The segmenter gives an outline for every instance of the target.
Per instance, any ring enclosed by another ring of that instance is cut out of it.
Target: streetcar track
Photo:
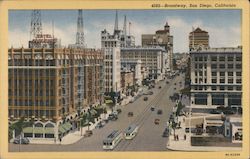
[[[144,119],[147,117],[151,114],[151,111],[148,109],[153,105],[156,107],[154,108],[159,108],[159,107],[158,103],[160,102],[159,98],[160,100],[168,91],[171,87],[171,86],[174,81],[173,79],[170,84],[170,87],[166,90],[165,90],[168,85],[166,83],[165,85],[161,91],[159,92],[158,93],[154,99],[150,102],[146,106],[143,110],[144,111],[140,113],[140,115],[135,118],[134,121],[129,124],[135,123],[138,127],[139,126],[138,132],[140,128],[140,127],[144,125],[146,120]],[[118,147],[115,148],[119,148],[115,151],[122,151],[126,150],[127,147],[131,144],[133,140],[129,141],[125,140],[123,144]]]

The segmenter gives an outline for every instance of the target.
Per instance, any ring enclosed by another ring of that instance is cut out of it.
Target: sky
[[[170,27],[170,33],[174,38],[174,52],[188,52],[188,36],[192,29],[198,27],[208,32],[210,37],[209,41],[210,43],[210,47],[236,47],[241,44],[241,10],[118,10],[118,19],[119,29],[123,29],[124,15],[127,15],[127,24],[131,21],[131,35],[135,36],[136,45],[141,45],[141,34],[154,34],[156,30],[163,29],[166,22],[167,21]],[[52,20],[54,23],[54,36],[61,39],[62,46],[68,46],[68,44],[74,44],[77,26],[77,17],[78,13],[77,10],[42,10],[42,25],[43,33],[52,34]],[[112,34],[114,29],[115,17],[115,10],[83,10],[84,32],[86,45],[90,48],[101,48],[101,31],[105,29]],[[9,47],[28,47],[28,41],[30,37],[31,10],[9,10]]]

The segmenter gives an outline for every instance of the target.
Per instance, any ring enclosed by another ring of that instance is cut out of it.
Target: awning
[[[93,115],[97,114],[97,111],[93,109],[90,110],[91,115]]]
[[[60,125],[59,128],[59,132],[62,133],[69,131],[72,127],[72,125],[68,122],[65,123]]]
[[[43,134],[43,129],[44,131],[43,127],[34,127],[34,133],[37,134]]]
[[[24,128],[23,129],[23,133],[33,133],[33,127],[26,127]]]
[[[110,104],[114,102],[111,100],[105,100],[105,103],[108,104]]]
[[[45,134],[54,134],[54,128],[50,127],[48,127],[46,128],[45,126]]]

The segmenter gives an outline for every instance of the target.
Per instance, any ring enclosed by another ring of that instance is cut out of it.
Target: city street
[[[165,128],[173,107],[175,103],[170,101],[169,97],[182,88],[179,83],[181,80],[184,84],[184,75],[182,74],[171,80],[168,78],[169,84],[166,84],[166,80],[158,82],[153,89],[149,90],[154,92],[154,95],[148,95],[148,101],[144,101],[143,98],[146,95],[143,95],[135,101],[124,106],[117,106],[122,109],[122,113],[118,115],[118,121],[110,121],[102,128],[93,130],[93,134],[91,137],[83,138],[77,142],[73,144],[69,145],[53,145],[37,144],[21,145],[9,144],[9,152],[24,151],[32,152],[35,151],[103,151],[102,147],[103,139],[114,130],[118,130],[122,132],[131,124],[135,124],[139,126],[139,130],[137,136],[132,140],[127,140],[123,139],[113,151],[167,151],[166,147],[167,139],[161,136]],[[154,122],[155,118],[160,119],[159,125],[155,125]],[[163,113],[160,115],[157,114],[157,110],[162,109]],[[128,112],[133,112],[133,117],[128,117]],[[149,110],[152,105],[156,108],[154,111]],[[159,86],[163,87],[159,90]]]

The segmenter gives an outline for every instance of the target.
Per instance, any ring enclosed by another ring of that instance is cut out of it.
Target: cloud
[[[184,19],[180,17],[173,16],[171,17],[167,17],[168,23],[170,26],[170,32],[174,37],[174,52],[187,52],[189,43],[188,38],[189,33],[192,31],[192,27],[199,27],[204,30],[208,31],[210,38],[210,47],[235,47],[241,44],[241,28],[236,26],[217,27],[216,24],[212,24],[206,25],[202,20],[198,19],[192,22],[188,22]],[[102,19],[94,21],[90,21],[87,25],[86,22],[84,25],[85,41],[88,47],[95,48],[101,48],[101,31],[105,29],[112,34],[114,27],[114,21],[112,20],[109,21]],[[153,23],[147,24],[133,20],[130,20],[131,24],[131,35],[134,35],[136,40],[136,45],[141,45],[141,34],[154,34],[156,30],[163,29],[166,22],[165,18],[160,21]],[[75,43],[76,25],[75,23],[70,24],[61,26],[55,23],[54,28],[54,33],[55,37],[60,38],[63,46],[69,46],[67,45]],[[28,46],[29,34],[29,27],[24,28],[16,28],[12,30],[9,30],[9,47],[13,46],[14,47]],[[52,23],[43,23],[43,33],[52,34]],[[122,29],[123,25],[123,21],[119,20],[119,29]],[[127,21],[127,27],[129,26]]]

